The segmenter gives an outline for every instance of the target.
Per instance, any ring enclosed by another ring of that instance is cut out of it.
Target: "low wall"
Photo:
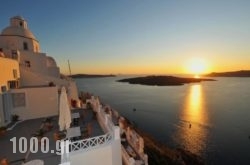
[[[28,119],[32,119],[51,116],[58,115],[58,92],[57,87],[41,87],[39,88],[30,88],[14,89],[10,91],[12,105],[12,109],[11,113],[19,115],[20,119],[24,119],[24,120]]]

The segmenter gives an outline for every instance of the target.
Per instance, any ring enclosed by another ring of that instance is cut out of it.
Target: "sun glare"
[[[201,77],[200,76],[200,74],[204,74],[205,73],[207,69],[207,65],[205,61],[206,60],[204,60],[200,58],[194,58],[190,60],[188,66],[188,72],[195,75],[194,77],[197,78]]]

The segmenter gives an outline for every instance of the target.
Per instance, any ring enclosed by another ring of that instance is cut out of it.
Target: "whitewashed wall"
[[[26,69],[28,69],[32,72],[44,75],[51,76],[57,78],[61,77],[60,76],[60,73],[59,68],[58,68],[55,63],[55,66],[47,66],[48,62],[48,60],[51,60],[51,57],[46,56],[46,54],[44,53],[36,53],[28,51],[20,51],[20,64],[21,66],[25,66],[25,61],[30,61],[30,67],[26,67]]]
[[[119,140],[113,140],[110,145],[109,143],[108,145],[86,151],[81,151],[70,153],[70,164],[73,165],[78,165],[82,164],[91,165],[122,165],[121,152],[121,145]]]
[[[15,89],[10,91],[11,94],[16,93],[25,93],[25,106],[21,107],[12,107],[12,114],[16,114],[20,116],[21,119],[32,119],[57,115],[58,115],[58,91],[57,87],[42,87],[40,88],[31,88]]]
[[[40,50],[40,46],[38,42],[38,41],[31,39],[19,36],[0,36],[0,47],[3,48],[7,48],[13,50],[23,50],[23,42],[26,42],[28,45],[28,50],[30,51],[39,52]]]

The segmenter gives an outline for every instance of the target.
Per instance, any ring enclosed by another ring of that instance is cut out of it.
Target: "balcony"
[[[109,133],[103,135],[90,138],[76,141],[77,142],[70,142],[69,145],[69,151],[72,152],[81,150],[82,151],[86,151],[90,149],[95,149],[93,148],[101,147],[103,145],[107,144],[113,139],[113,135]]]
[[[78,139],[75,141],[61,141],[61,161],[62,165],[69,163],[76,164],[74,161],[77,159],[74,157],[81,157],[82,160],[86,161],[86,159],[91,159],[90,156],[84,158],[84,155],[86,155],[90,153],[95,153],[93,154],[97,157],[98,154],[100,150],[105,150],[106,147],[106,151],[106,152],[110,152],[109,155],[111,155],[105,159],[112,159],[113,156],[114,158],[113,152],[117,153],[121,153],[120,140],[120,130],[118,126],[114,126],[110,116],[104,112],[103,108],[102,107],[97,100],[93,97],[91,98],[93,99],[87,100],[87,103],[91,104],[91,106],[93,110],[92,112],[88,111],[92,119],[84,117],[85,122],[93,122],[93,117],[94,119],[95,117],[94,121],[98,123],[99,127],[103,131],[101,135],[93,134],[91,135],[97,135],[86,138],[82,138]],[[117,162],[121,162],[121,154],[119,154],[120,156],[120,160]],[[96,132],[96,128],[92,130]],[[115,156],[118,157],[115,159],[119,159],[119,156]],[[111,164],[115,164],[113,161]],[[107,148],[108,146],[109,148],[108,150]],[[101,156],[103,155],[98,155]]]

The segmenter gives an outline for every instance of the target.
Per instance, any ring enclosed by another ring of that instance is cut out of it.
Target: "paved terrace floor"
[[[0,159],[5,158],[9,160],[11,165],[21,165],[22,161],[20,160],[27,158],[26,161],[27,162],[34,159],[40,159],[44,161],[44,165],[56,165],[60,164],[61,157],[55,153],[59,150],[56,147],[56,142],[53,136],[55,132],[59,130],[58,121],[58,116],[53,116],[52,119],[53,126],[52,130],[45,132],[44,137],[47,137],[49,140],[49,153],[41,153],[41,147],[39,146],[37,153],[28,153],[29,149],[26,153],[19,153],[19,139],[22,137],[26,137],[28,144],[28,149],[30,145],[29,139],[32,138],[34,133],[39,130],[45,118],[43,118],[28,120],[23,121],[16,125],[12,130],[8,131],[5,135],[0,137]],[[95,119],[93,111],[88,109],[76,109],[71,112],[79,112],[80,114],[79,126],[82,128],[87,127],[87,126],[92,128],[89,137],[98,136],[104,134],[104,133],[96,119]],[[16,146],[13,146],[13,142],[9,141],[16,136]],[[16,153],[13,153],[13,148],[16,147]]]

